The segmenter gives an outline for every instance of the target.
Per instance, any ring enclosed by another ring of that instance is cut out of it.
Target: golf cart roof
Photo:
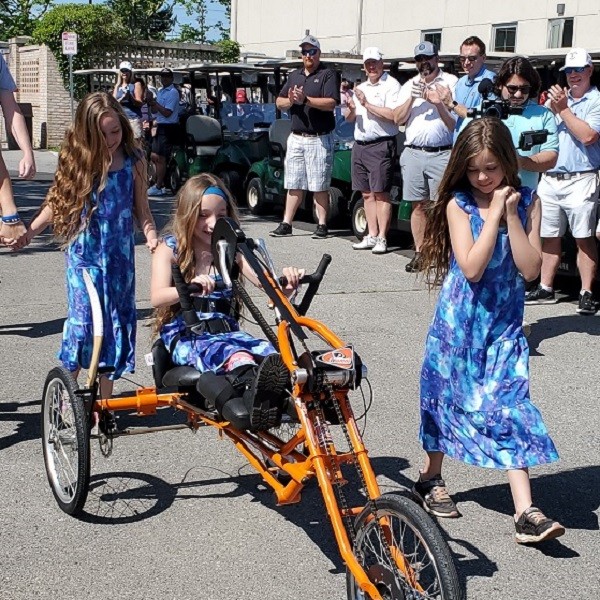
[[[118,68],[97,68],[93,69],[82,69],[73,71],[73,75],[83,75],[85,76],[90,75],[103,74],[110,75],[114,75],[119,72]]]

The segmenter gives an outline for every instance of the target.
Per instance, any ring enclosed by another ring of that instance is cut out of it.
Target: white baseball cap
[[[122,71],[122,70],[133,71],[133,67],[131,62],[127,61],[122,61],[119,66],[119,70]]]
[[[318,39],[314,36],[310,35],[306,35],[302,40],[299,45],[301,47],[306,44],[307,44],[311,45],[320,50],[320,43]]]
[[[565,65],[559,69],[562,71],[567,68],[591,66],[593,63],[590,54],[583,48],[573,48],[566,54],[565,61]]]
[[[378,61],[382,60],[383,56],[379,49],[376,47],[367,47],[363,53],[363,62],[366,62],[368,60],[374,60]]]

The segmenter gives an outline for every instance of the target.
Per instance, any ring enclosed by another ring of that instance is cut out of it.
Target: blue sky
[[[215,2],[209,6],[208,13],[208,24],[212,26],[216,24],[219,20],[224,20],[225,10],[219,3]],[[191,19],[185,14],[185,10],[181,7],[177,6],[174,11],[179,24],[191,23]],[[88,4],[90,0],[54,0],[55,4],[64,4],[68,3],[77,4]],[[210,29],[208,35],[209,38],[219,38],[219,32],[215,29]],[[103,0],[92,0],[94,4],[102,4]],[[174,33],[177,34],[178,27],[176,27]]]

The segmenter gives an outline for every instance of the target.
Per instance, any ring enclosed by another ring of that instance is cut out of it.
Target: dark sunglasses
[[[573,72],[578,73],[584,73],[587,67],[585,66],[583,67],[569,67],[564,69],[565,74],[568,75],[572,74]]]
[[[121,69],[120,72],[122,74],[131,73],[131,71],[127,69]]]
[[[459,59],[461,63],[470,62],[472,63],[476,61],[480,56],[481,55],[471,55],[469,56],[459,56]]]
[[[505,86],[511,96],[514,96],[517,92],[521,92],[524,95],[529,95],[531,89],[531,85],[524,85],[520,86],[514,85],[507,85]]]
[[[434,58],[437,55],[419,55],[415,56],[415,62],[420,62],[427,61]]]
[[[318,49],[314,48],[309,48],[311,49],[303,49],[301,50],[301,54],[304,56],[308,56],[312,57],[316,55],[318,53]]]

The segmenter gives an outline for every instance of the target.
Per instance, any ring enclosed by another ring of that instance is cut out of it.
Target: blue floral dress
[[[135,302],[134,231],[134,182],[133,165],[136,158],[126,157],[122,168],[108,173],[106,186],[102,192],[93,191],[92,196],[93,209],[88,225],[66,248],[66,277],[68,308],[68,315],[64,325],[62,345],[58,355],[59,359],[68,370],[74,371],[81,367],[88,368],[91,360],[93,337],[93,326],[90,302],[83,278],[83,269],[88,271],[99,295],[103,311],[104,337],[100,360],[100,367],[113,367],[114,371],[107,375],[111,379],[117,379],[125,372],[133,372],[135,367],[136,310]]]
[[[216,373],[223,373],[225,363],[236,352],[245,351],[256,357],[265,357],[276,352],[274,348],[268,341],[255,338],[247,333],[239,330],[239,323],[232,316],[217,312],[197,312],[199,319],[204,320],[215,318],[225,318],[230,324],[232,331],[227,333],[213,334],[208,333],[190,336],[186,334],[186,327],[182,316],[178,315],[171,321],[163,326],[160,332],[160,336],[171,355],[173,362],[177,365],[194,367],[201,372],[212,371]],[[232,299],[232,290],[225,289],[216,291],[205,297],[211,300]],[[177,257],[176,241],[173,236],[167,236],[163,239]]]
[[[438,451],[469,464],[496,469],[514,469],[528,467],[557,460],[558,453],[548,434],[540,413],[530,400],[529,387],[529,347],[522,330],[525,286],[513,259],[506,228],[500,228],[492,257],[479,283],[468,282],[452,255],[449,271],[442,285],[433,321],[428,333],[424,362],[421,373],[421,419],[420,438],[425,451]],[[479,237],[484,223],[471,193],[455,193],[457,205],[468,214],[474,240]],[[520,188],[522,198],[517,208],[522,222],[526,223],[528,206],[532,203],[532,191],[528,188]]]

